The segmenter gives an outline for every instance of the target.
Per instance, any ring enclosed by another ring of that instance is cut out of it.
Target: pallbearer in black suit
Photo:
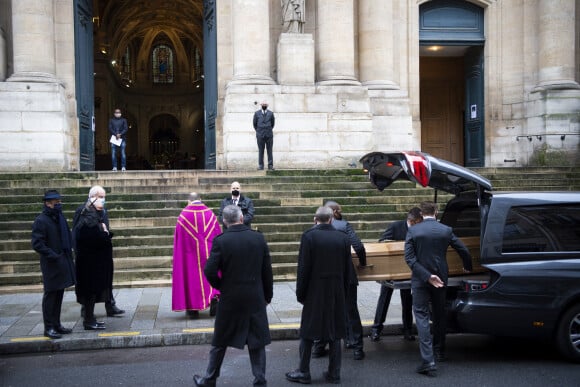
[[[404,241],[409,227],[422,221],[421,211],[418,207],[414,207],[408,212],[406,220],[397,221],[392,223],[381,236],[378,242],[389,241]],[[381,335],[394,288],[382,284],[378,301],[373,325],[371,330],[370,339],[375,342],[380,340]],[[412,342],[415,338],[412,333],[413,318],[412,313],[412,298],[411,289],[400,289],[400,293],[402,309],[402,318],[404,339]]]
[[[210,254],[204,270],[206,277],[212,286],[220,291],[220,301],[217,308],[214,333],[207,370],[205,376],[194,375],[194,383],[198,386],[215,386],[228,345],[242,350],[247,344],[254,378],[253,385],[266,385],[265,373],[266,369],[266,359],[265,346],[271,342],[266,308],[273,296],[273,278],[270,253],[266,242],[262,234],[252,230],[244,224],[242,210],[237,205],[228,205],[222,210],[223,220],[227,228],[222,234],[214,238]]]
[[[446,256],[448,246],[452,247],[457,251],[463,262],[464,271],[468,272],[472,270],[471,256],[467,248],[454,234],[451,228],[436,221],[437,209],[436,204],[431,202],[423,202],[420,206],[423,218],[422,222],[410,228],[407,233],[405,245],[405,259],[412,272],[411,280],[413,296],[413,306],[420,344],[422,362],[416,371],[430,376],[435,376],[436,366],[434,361],[445,361],[445,344],[446,322],[445,308],[446,288],[448,277],[448,267]],[[430,330],[430,320],[429,301],[432,305],[433,339]]]

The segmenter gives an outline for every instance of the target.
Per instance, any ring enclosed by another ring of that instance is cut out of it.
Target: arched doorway
[[[217,109],[217,77],[215,51],[215,6],[213,2],[198,0],[178,0],[170,2],[120,2],[112,0],[74,0],[92,11],[93,30],[92,47],[94,71],[77,71],[78,84],[93,82],[94,90],[94,151],[97,169],[110,169],[110,149],[108,131],[108,122],[115,107],[121,108],[125,117],[132,120],[131,131],[128,136],[127,147],[128,167],[140,169],[155,164],[151,147],[150,118],[166,114],[173,116],[180,124],[180,131],[189,131],[180,135],[182,139],[174,153],[198,157],[197,168],[212,167],[212,163],[204,160],[209,150],[215,158],[215,115],[207,115]],[[86,131],[80,137],[93,137],[93,133]],[[80,41],[78,33],[75,39]]]
[[[420,6],[420,106],[421,128],[421,149],[435,156],[463,165],[475,167],[484,166],[484,90],[483,67],[484,25],[484,9],[469,2],[454,0],[429,1]]]

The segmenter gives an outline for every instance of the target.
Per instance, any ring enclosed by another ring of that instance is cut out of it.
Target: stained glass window
[[[168,46],[164,45],[158,45],[153,49],[152,56],[153,80],[154,83],[174,83],[174,62],[173,53],[172,49]]]
[[[130,80],[132,78],[131,75],[131,64],[130,51],[129,46],[127,46],[125,52],[125,53],[121,59],[121,65],[122,79]]]

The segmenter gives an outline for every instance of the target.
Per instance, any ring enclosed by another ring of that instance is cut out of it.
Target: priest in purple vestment
[[[172,294],[172,311],[186,311],[189,316],[196,317],[199,311],[207,309],[213,300],[217,301],[218,290],[211,287],[205,276],[203,271],[211,250],[213,238],[222,233],[220,225],[213,211],[204,205],[198,193],[193,192],[189,196],[189,203],[182,211],[177,221],[174,236],[173,269]]]

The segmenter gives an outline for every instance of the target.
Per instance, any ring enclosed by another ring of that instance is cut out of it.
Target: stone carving
[[[281,0],[282,12],[282,20],[285,32],[288,33],[303,33],[304,26],[305,20],[305,0]]]

